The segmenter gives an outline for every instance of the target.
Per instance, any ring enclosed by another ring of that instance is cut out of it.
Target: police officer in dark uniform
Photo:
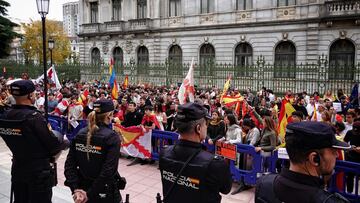
[[[13,82],[10,86],[10,90],[16,101],[16,105],[1,115],[0,128],[0,134],[12,152],[13,156],[12,162],[12,191],[14,194],[15,203],[50,203],[52,196],[52,188],[56,180],[53,162],[53,157],[62,150],[61,142],[51,132],[48,127],[45,119],[41,113],[36,110],[32,105],[35,99],[34,93],[35,87],[31,80],[20,80]]]
[[[95,102],[94,105],[94,110],[88,116],[88,127],[81,130],[77,135],[71,144],[69,153],[66,160],[64,173],[66,178],[65,185],[71,188],[75,202],[102,203],[119,203],[121,200],[121,196],[119,190],[120,176],[117,170],[120,153],[120,139],[118,134],[109,127],[113,118],[114,105],[112,101],[103,99]]]
[[[232,183],[229,167],[222,158],[216,156],[202,149],[201,142],[205,140],[207,133],[207,119],[211,119],[206,110],[202,105],[195,103],[189,103],[179,106],[175,121],[176,128],[180,135],[179,141],[176,145],[165,148],[160,155],[159,165],[161,172],[164,200],[165,203],[217,203],[221,201],[221,196],[219,192],[225,194],[229,193],[231,189]]]
[[[338,194],[332,194],[324,190],[324,182],[323,177],[332,175],[339,149],[349,149],[350,147],[347,143],[341,142],[336,139],[334,130],[327,124],[319,122],[300,122],[296,123],[292,123],[287,126],[285,139],[286,143],[286,148],[290,161],[290,169],[283,169],[279,175],[273,174],[267,175],[260,178],[256,186],[255,203],[278,203],[282,202],[289,203],[343,203],[348,202],[345,198]]]

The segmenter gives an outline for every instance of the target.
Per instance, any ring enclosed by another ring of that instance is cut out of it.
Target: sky
[[[11,4],[11,6],[7,8],[8,10],[8,16],[14,18],[16,18],[27,21],[31,18],[33,20],[40,20],[41,18],[37,11],[36,0],[5,0]],[[73,2],[77,0],[50,0],[49,12],[47,16],[46,17],[50,19],[55,20],[62,21],[63,17],[62,12],[62,4],[69,2]]]

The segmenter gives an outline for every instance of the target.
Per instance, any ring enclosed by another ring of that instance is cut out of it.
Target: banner
[[[233,144],[222,142],[217,140],[215,150],[215,154],[232,160],[236,161],[237,150],[237,146]]]
[[[151,138],[152,132],[150,129],[149,131],[144,133],[142,128],[137,126],[125,127],[124,127],[119,124],[114,124],[113,127],[114,129],[121,137],[122,142],[121,147],[121,152],[130,156],[131,156],[143,159],[147,159],[151,158]]]

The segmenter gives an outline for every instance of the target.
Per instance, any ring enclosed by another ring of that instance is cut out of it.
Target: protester
[[[210,121],[208,125],[207,134],[208,143],[212,145],[215,144],[216,141],[225,136],[225,126],[224,122],[221,117],[221,116],[218,111],[215,110],[212,114],[211,120]]]
[[[344,138],[344,142],[346,142],[350,144],[353,148],[354,149],[345,154],[345,160],[348,161],[359,163],[360,163],[360,121],[355,121],[352,127],[352,130],[349,130],[346,134]],[[347,191],[350,193],[352,193],[354,188],[354,174],[349,173],[347,177]]]
[[[228,114],[224,116],[224,121],[226,125],[226,130],[225,137],[224,137],[218,140],[220,141],[224,141],[233,144],[241,144],[242,142],[242,131],[240,127],[237,123],[236,118],[234,114]]]

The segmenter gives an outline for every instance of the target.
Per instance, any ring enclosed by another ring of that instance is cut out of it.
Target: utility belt
[[[127,182],[125,178],[120,176],[121,175],[117,172],[113,178],[114,179],[109,179],[105,184],[104,182],[104,187],[103,185],[104,191],[102,192],[108,193],[112,193],[117,190],[124,190]],[[79,175],[81,184],[81,188],[82,187],[86,189],[90,188],[95,180],[95,178],[88,177],[83,174],[79,171]]]
[[[38,184],[42,184],[47,187],[51,187],[56,186],[58,182],[57,179],[57,164],[54,159],[50,158],[32,158],[28,159],[16,158],[15,157],[12,159],[13,163],[13,173],[14,175],[13,180],[22,182],[27,180],[31,183]]]

